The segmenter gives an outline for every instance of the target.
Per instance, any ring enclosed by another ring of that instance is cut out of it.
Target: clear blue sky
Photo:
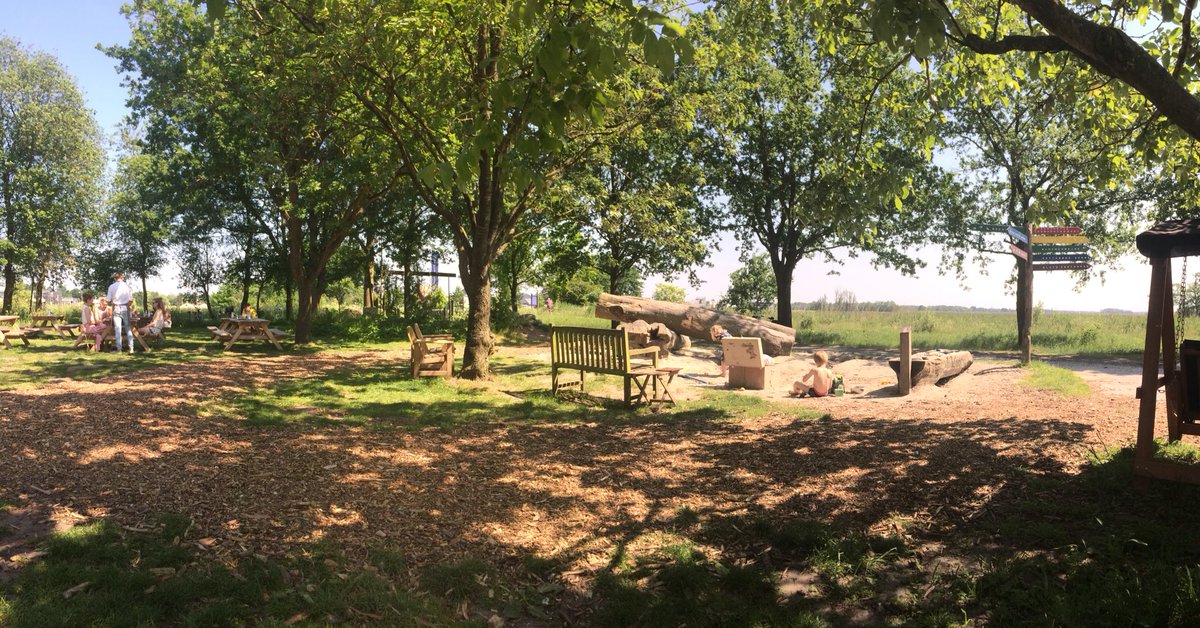
[[[125,114],[126,95],[113,61],[95,48],[97,44],[109,45],[128,41],[129,27],[119,12],[120,2],[113,0],[0,0],[0,32],[20,40],[24,45],[54,54],[74,74],[104,130],[111,135]],[[965,288],[952,277],[939,276],[936,267],[941,252],[931,248],[920,253],[930,266],[916,278],[904,277],[897,272],[872,269],[866,260],[852,260],[843,266],[833,266],[817,261],[800,263],[793,286],[793,300],[809,301],[832,296],[838,289],[853,291],[860,301],[890,300],[903,304],[939,304],[988,307],[1013,307],[1013,297],[1003,290],[1012,262],[998,259],[987,277],[973,270]],[[1105,284],[1095,278],[1077,293],[1074,281],[1068,273],[1039,273],[1035,280],[1035,301],[1041,301],[1048,310],[1096,310],[1114,308],[1145,311],[1149,270],[1137,255],[1130,255],[1123,261],[1123,269],[1108,271]],[[725,236],[712,260],[712,266],[699,272],[704,284],[698,289],[687,286],[689,297],[719,298],[728,285],[729,274],[739,266],[737,244],[731,235]],[[151,288],[174,292],[174,269],[169,267]],[[650,292],[658,278],[650,278],[645,287]]]

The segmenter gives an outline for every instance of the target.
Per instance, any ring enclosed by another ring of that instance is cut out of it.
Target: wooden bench
[[[657,385],[661,380],[658,376],[658,347],[649,347],[641,349],[630,349],[628,334],[625,330],[602,329],[554,326],[551,331],[552,388],[554,395],[561,388],[578,386],[584,392],[584,372],[622,376],[624,380],[624,401],[628,406],[640,402],[652,402],[646,388],[651,384]],[[560,381],[559,369],[579,370],[578,381]],[[651,364],[633,364],[632,359],[649,356]],[[633,394],[633,385],[638,387],[638,395]]]

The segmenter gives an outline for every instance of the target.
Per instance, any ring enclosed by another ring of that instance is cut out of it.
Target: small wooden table
[[[223,342],[226,350],[230,349],[238,342],[243,341],[260,340],[269,342],[280,350],[284,349],[279,342],[287,335],[283,332],[270,328],[270,321],[258,318],[248,319],[231,319],[223,318],[221,326],[210,331],[218,342]]]
[[[18,325],[19,317],[10,315],[0,316],[0,342],[5,348],[9,349],[13,348],[8,338],[20,338],[25,345],[30,345],[24,333]]]
[[[66,325],[66,317],[61,315],[34,315],[30,317],[32,324],[29,328],[38,330],[48,335],[49,330],[54,330],[62,339],[72,339],[75,335],[74,331],[78,326]]]

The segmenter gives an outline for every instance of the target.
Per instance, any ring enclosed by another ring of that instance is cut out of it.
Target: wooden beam
[[[897,373],[899,394],[903,396],[911,393],[911,374],[912,356],[911,327],[907,326],[900,329],[900,367]]]
[[[1135,472],[1141,473],[1148,469],[1153,457],[1154,446],[1153,442],[1157,395],[1157,390],[1162,333],[1162,309],[1165,293],[1169,292],[1170,270],[1171,264],[1169,258],[1152,258],[1151,263],[1151,276],[1143,357],[1142,380],[1142,397],[1139,404],[1139,414],[1135,452]]]

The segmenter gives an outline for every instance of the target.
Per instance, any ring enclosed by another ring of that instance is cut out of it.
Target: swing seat
[[[1181,387],[1181,394],[1178,399],[1178,420],[1189,423],[1194,423],[1200,416],[1200,340],[1183,340],[1180,345],[1179,355],[1180,365],[1178,377]]]

